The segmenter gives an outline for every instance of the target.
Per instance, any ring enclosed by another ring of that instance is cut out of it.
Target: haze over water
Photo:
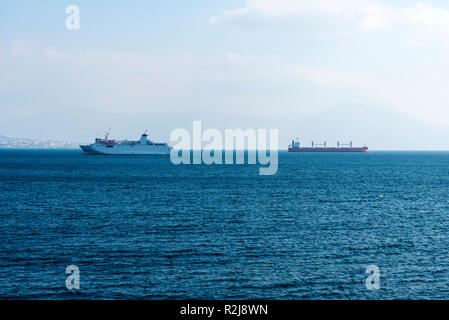
[[[367,154],[295,154],[280,152],[278,173],[272,176],[259,176],[259,165],[173,165],[168,157],[84,156],[77,150],[0,150],[0,298],[51,299],[75,298],[214,299],[236,298],[307,299],[397,299],[417,298],[444,299],[449,295],[449,215],[449,152],[371,152]],[[67,291],[65,268],[72,263],[80,267],[81,290],[75,292]],[[380,289],[371,291],[365,288],[366,267],[375,264],[381,269]]]

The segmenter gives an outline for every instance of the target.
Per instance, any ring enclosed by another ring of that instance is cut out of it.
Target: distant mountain
[[[65,141],[44,140],[24,138],[13,138],[0,135],[0,148],[78,148],[77,144]]]
[[[91,143],[96,136],[101,136],[105,129],[112,128],[111,139],[137,139],[148,128],[150,139],[157,141],[168,141],[172,130],[178,128],[184,128],[192,132],[192,120],[202,120],[203,129],[214,128],[222,131],[227,128],[279,128],[279,148],[285,150],[292,139],[299,137],[303,146],[309,146],[312,140],[319,144],[326,140],[329,146],[336,146],[336,141],[345,142],[352,141],[357,147],[365,144],[372,150],[449,150],[449,140],[444,139],[449,135],[449,126],[429,124],[393,107],[365,106],[334,107],[316,114],[293,114],[289,116],[267,117],[251,117],[203,111],[179,113],[170,115],[150,111],[141,113],[107,112],[79,108],[56,112],[43,113],[16,118],[0,119],[0,128],[11,135],[22,135],[35,137],[44,141],[48,138],[58,137],[63,140]]]

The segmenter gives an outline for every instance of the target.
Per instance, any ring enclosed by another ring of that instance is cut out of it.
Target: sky
[[[306,145],[312,141],[327,140],[328,145],[351,140],[357,145],[365,144],[376,149],[449,150],[449,6],[448,1],[368,0],[253,0],[209,1],[205,0],[153,1],[18,1],[0,1],[0,135],[8,136],[89,142],[110,127],[114,138],[137,138],[147,128],[152,138],[167,141],[172,129],[181,127],[191,130],[192,120],[203,120],[203,127],[228,128],[278,128],[281,149],[297,136]],[[66,29],[67,5],[77,5],[80,11],[80,30]]]

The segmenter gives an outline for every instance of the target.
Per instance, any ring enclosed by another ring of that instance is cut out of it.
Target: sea
[[[24,150],[0,149],[0,299],[7,299],[356,299],[449,299],[449,152],[414,152],[372,151],[368,153],[279,153],[279,167],[276,175],[260,176],[259,165],[173,165],[168,156],[105,156],[83,155],[81,150]],[[72,265],[79,269],[79,288],[68,289],[66,268]]]

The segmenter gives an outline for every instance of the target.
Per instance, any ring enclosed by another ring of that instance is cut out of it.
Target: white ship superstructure
[[[80,148],[85,152],[91,154],[116,155],[170,155],[171,147],[166,143],[157,143],[149,140],[146,132],[142,134],[140,140],[136,141],[123,140],[119,141],[115,140],[110,140],[108,137],[110,132],[106,132],[104,139],[96,138],[94,143],[89,145],[80,145]]]

